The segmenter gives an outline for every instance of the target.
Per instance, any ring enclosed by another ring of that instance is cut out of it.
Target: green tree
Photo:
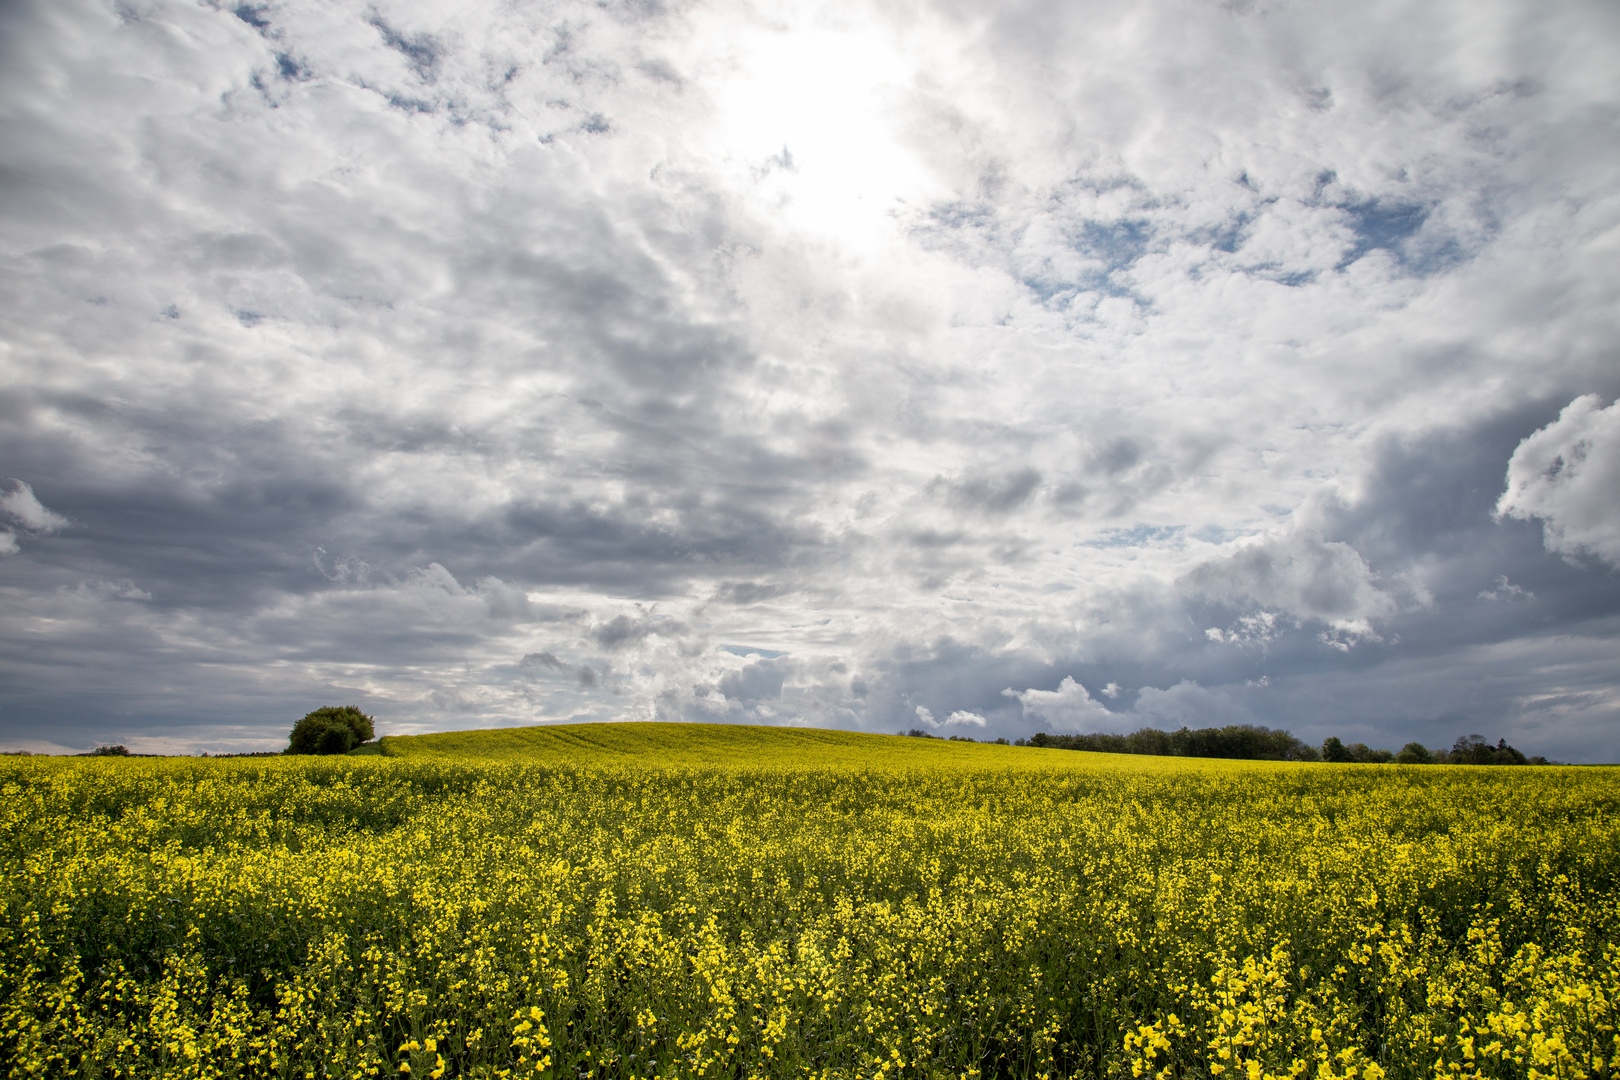
[[[310,712],[295,724],[290,734],[287,754],[341,754],[375,737],[373,719],[360,711],[357,706],[325,707]]]
[[[1414,741],[1406,744],[1394,758],[1395,763],[1408,764],[1434,764],[1434,756],[1423,744]]]
[[[1335,736],[1330,736],[1322,743],[1321,754],[1323,761],[1334,763],[1347,763],[1353,760],[1350,752],[1339,738]]]
[[[1348,745],[1344,748],[1350,762],[1365,764],[1382,764],[1390,762],[1394,756],[1390,751],[1382,749],[1373,749],[1363,743],[1357,742]]]
[[[1528,759],[1519,751],[1505,743],[1505,739],[1500,739],[1494,748],[1479,734],[1460,736],[1455,742],[1448,759],[1453,764],[1494,765],[1528,765]]]

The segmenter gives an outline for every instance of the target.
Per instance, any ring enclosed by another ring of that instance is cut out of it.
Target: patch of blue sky
[[[1345,204],[1340,207],[1348,217],[1356,236],[1356,243],[1346,258],[1347,263],[1372,250],[1384,249],[1398,252],[1405,242],[1421,229],[1429,214],[1429,208],[1419,204],[1399,201],[1370,200],[1359,203]]]
[[[1234,539],[1250,534],[1240,531],[1227,529],[1219,526],[1211,525],[1206,525],[1188,534],[1192,539],[1211,544],[1224,544]]]
[[[1055,303],[1066,304],[1083,290],[1074,283],[1051,277],[1033,276],[1025,276],[1020,279],[1020,283],[1043,305],[1050,306]]]
[[[1024,275],[1020,281],[1042,305],[1049,307],[1065,307],[1082,292],[1129,299],[1143,307],[1150,306],[1149,301],[1116,275],[1131,268],[1142,256],[1154,248],[1152,224],[1144,219],[1093,220],[1082,221],[1077,227],[1065,231],[1065,237],[1070,247],[1092,264],[1078,273],[1033,273]]]
[[[267,16],[269,4],[258,4],[240,3],[231,11],[236,17],[256,30],[263,32],[272,25]]]
[[[930,250],[950,252],[971,262],[979,262],[1002,246],[999,235],[1001,222],[994,206],[986,201],[962,199],[935,202],[908,227],[909,237]]]
[[[1106,263],[1107,274],[1128,267],[1148,251],[1152,238],[1151,224],[1145,220],[1124,219],[1109,222],[1093,220],[1082,221],[1079,228],[1068,235],[1075,249]]]
[[[1336,269],[1343,269],[1373,251],[1386,251],[1404,271],[1422,277],[1442,272],[1467,258],[1467,251],[1454,235],[1434,235],[1435,230],[1426,228],[1435,209],[1432,205],[1403,200],[1372,199],[1360,202],[1340,204],[1339,209],[1346,214],[1356,240],[1340,261]]]
[[[719,651],[742,657],[756,656],[767,660],[776,659],[786,655],[786,652],[741,645],[726,644],[719,646]]]
[[[439,62],[443,54],[442,46],[429,34],[419,34],[413,37],[407,36],[387,23],[377,14],[367,21],[381,34],[386,45],[402,55],[420,79],[426,82],[435,81]]]
[[[387,99],[390,106],[409,112],[428,114],[436,111],[436,107],[433,103],[423,99],[391,94]]]
[[[927,217],[934,225],[944,229],[953,230],[968,228],[984,228],[996,218],[994,208],[987,203],[962,200],[950,200],[936,203],[930,208]]]
[[[1170,543],[1180,540],[1185,531],[1185,526],[1157,526],[1139,524],[1131,527],[1104,530],[1092,539],[1081,542],[1080,546],[1103,548],[1145,547]]]
[[[1187,235],[1187,240],[1194,244],[1206,246],[1214,250],[1229,254],[1235,253],[1241,247],[1246,229],[1253,219],[1251,214],[1239,214],[1218,225],[1207,226],[1192,230]]]
[[[1320,274],[1316,269],[1284,271],[1279,263],[1260,263],[1240,266],[1241,271],[1251,277],[1264,279],[1293,288],[1301,287],[1315,282]]]

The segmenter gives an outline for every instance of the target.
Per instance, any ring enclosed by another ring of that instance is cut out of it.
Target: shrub
[[[352,706],[324,707],[310,712],[295,724],[290,734],[287,754],[342,754],[375,737],[373,719]]]

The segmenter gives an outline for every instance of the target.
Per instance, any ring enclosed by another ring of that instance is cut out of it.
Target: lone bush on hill
[[[295,724],[291,731],[287,754],[343,754],[374,737],[373,718],[363,714],[356,706],[324,707],[310,712]]]

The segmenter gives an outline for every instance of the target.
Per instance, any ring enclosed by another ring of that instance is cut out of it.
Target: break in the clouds
[[[278,746],[294,718],[319,704],[358,703],[393,732],[590,719],[690,719],[995,736],[1249,721],[1392,747],[1475,732],[1576,761],[1620,758],[1620,10],[1606,2],[817,4],[52,0],[0,8],[0,742],[15,748],[239,749]]]

